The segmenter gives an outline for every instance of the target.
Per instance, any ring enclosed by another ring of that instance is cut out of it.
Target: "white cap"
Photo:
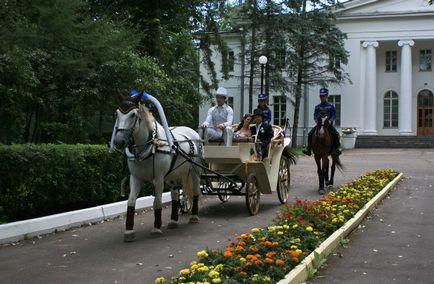
[[[227,97],[227,89],[223,87],[219,87],[216,92],[216,96],[223,96]]]

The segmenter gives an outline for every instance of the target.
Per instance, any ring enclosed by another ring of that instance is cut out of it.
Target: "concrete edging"
[[[403,173],[400,173],[397,177],[386,185],[383,189],[359,210],[352,219],[348,220],[342,227],[337,230],[322,243],[298,265],[295,267],[281,280],[276,284],[296,284],[305,282],[309,278],[310,274],[309,272],[317,268],[315,265],[315,255],[319,254],[322,258],[326,258],[339,245],[341,240],[357,227],[365,217],[389,192],[398,182],[403,177]]]
[[[126,214],[127,200],[118,202],[94,207],[37,218],[0,225],[0,244],[18,241],[26,238],[58,231],[80,226],[89,223],[98,222]],[[153,196],[147,196],[136,199],[136,210],[145,208],[152,207],[154,198]],[[171,201],[170,191],[165,193],[163,193],[162,201],[163,203]]]

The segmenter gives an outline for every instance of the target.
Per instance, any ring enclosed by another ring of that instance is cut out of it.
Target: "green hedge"
[[[120,183],[126,173],[122,173],[123,167],[123,158],[118,154],[109,154],[107,146],[97,145],[81,145],[25,144],[23,145],[0,145],[0,222],[8,222],[21,220],[100,205],[120,200]],[[149,195],[151,188],[147,185],[144,195]]]

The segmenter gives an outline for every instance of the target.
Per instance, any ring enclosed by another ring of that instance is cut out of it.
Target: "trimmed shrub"
[[[120,184],[125,175],[122,171],[124,162],[122,156],[117,154],[110,154],[106,146],[98,145],[85,145],[23,144],[7,146],[0,144],[0,222],[8,222],[27,219],[100,205],[120,200]],[[148,183],[145,190],[144,195],[150,195],[152,189]]]

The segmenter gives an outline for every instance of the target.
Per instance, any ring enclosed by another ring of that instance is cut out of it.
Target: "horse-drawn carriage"
[[[110,150],[120,152],[127,157],[130,174],[130,191],[128,202],[126,221],[125,241],[131,241],[135,239],[134,226],[134,216],[136,200],[144,181],[152,181],[154,185],[154,227],[151,233],[161,235],[162,195],[165,184],[181,185],[183,194],[192,200],[190,222],[195,223],[199,221],[198,214],[198,202],[200,193],[211,195],[218,195],[222,201],[227,201],[230,195],[245,195],[248,211],[253,215],[258,212],[260,193],[268,194],[277,191],[280,202],[285,203],[288,197],[290,182],[290,164],[295,160],[289,149],[290,139],[283,137],[281,128],[274,126],[274,137],[270,142],[269,155],[263,161],[256,161],[253,157],[256,150],[256,144],[254,140],[239,141],[235,140],[231,146],[219,146],[220,142],[210,142],[202,147],[202,140],[198,133],[189,127],[177,127],[169,128],[162,108],[159,102],[152,96],[143,92],[136,96],[128,97],[119,94],[120,102],[110,145]],[[168,229],[177,227],[180,204],[179,199],[179,191],[175,186],[171,186],[172,211]],[[157,122],[147,108],[141,101],[151,101],[157,109],[162,121],[162,125]]]
[[[251,215],[255,215],[259,209],[260,194],[270,194],[277,191],[279,201],[283,204],[287,201],[290,188],[290,165],[293,161],[293,156],[289,153],[290,139],[282,136],[282,129],[278,126],[273,126],[274,136],[269,146],[269,156],[260,161],[256,159],[256,154],[257,142],[255,142],[255,137],[234,139],[231,146],[222,145],[222,141],[211,141],[203,147],[203,158],[207,165],[201,176],[201,190],[203,195],[217,195],[222,202],[226,202],[230,196],[235,195],[245,196],[247,208]]]

